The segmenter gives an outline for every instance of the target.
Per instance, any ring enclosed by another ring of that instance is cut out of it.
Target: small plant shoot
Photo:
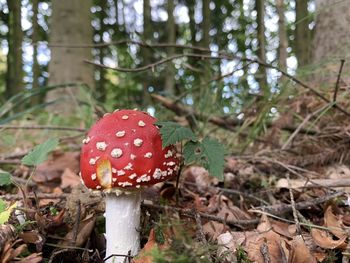
[[[53,151],[58,145],[60,141],[56,138],[51,138],[49,139],[43,143],[36,146],[35,146],[33,150],[21,159],[22,164],[29,166],[36,166],[45,161],[48,157],[49,153]]]

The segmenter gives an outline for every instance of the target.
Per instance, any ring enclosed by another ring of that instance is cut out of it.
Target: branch
[[[0,125],[0,130],[3,129],[16,129],[35,130],[54,130],[71,131],[82,132],[86,132],[86,130],[84,129],[71,127],[55,126],[36,125],[29,126],[25,126],[7,125]]]

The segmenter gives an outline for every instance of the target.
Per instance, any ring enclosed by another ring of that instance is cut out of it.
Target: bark
[[[37,59],[38,53],[38,47],[37,45],[33,45],[33,63],[32,70],[33,74],[32,87],[33,91],[39,89],[39,88],[40,66],[38,62],[38,57]],[[32,21],[32,41],[34,44],[39,42],[39,35],[38,14],[38,8],[39,0],[32,0],[32,8],[33,12]],[[41,102],[42,96],[38,95],[34,97],[33,98],[32,105],[35,105],[40,103]]]
[[[261,62],[266,62],[266,48],[265,27],[264,19],[265,15],[265,1],[263,0],[256,0],[255,5],[255,9],[257,13],[257,31],[258,49],[257,51],[258,57]],[[266,97],[268,94],[267,79],[266,68],[261,66],[259,66],[258,75],[256,78],[259,84],[261,91]]]
[[[151,9],[150,0],[144,0],[143,3],[143,38],[144,42],[151,42],[152,38],[152,34],[153,30],[152,31]],[[145,79],[143,79],[143,97],[141,103],[143,106],[147,105],[150,99],[149,97],[148,88],[150,84],[150,72],[146,72],[145,77]],[[151,56],[150,49],[148,48],[143,48],[142,53],[143,61],[143,65],[147,65],[151,63]]]
[[[342,78],[344,82],[340,85],[348,84],[350,80],[350,63],[348,63],[350,55],[350,29],[349,25],[350,19],[350,6],[348,1],[327,0],[318,0],[316,3],[316,11],[317,15],[316,20],[316,29],[313,48],[313,62],[318,64],[320,68],[317,75],[317,79],[320,83],[328,85],[330,84],[334,85],[338,74],[340,62],[341,59],[345,59],[346,61],[343,71]]]
[[[191,44],[194,46],[196,46],[196,40],[195,38],[196,34],[196,30],[195,15],[195,1],[193,0],[187,0],[187,5],[189,12],[189,25],[191,37]]]
[[[295,37],[295,51],[298,62],[298,67],[302,67],[306,65],[310,62],[310,49],[311,33],[309,29],[308,6],[308,0],[296,0],[296,14]]]
[[[52,7],[51,28],[50,43],[52,44],[51,51],[51,60],[49,66],[49,85],[54,85],[68,83],[81,83],[87,85],[91,90],[94,84],[93,75],[93,67],[84,62],[84,60],[92,60],[91,48],[72,48],[71,45],[85,45],[92,44],[92,36],[91,17],[90,10],[92,2],[89,0],[52,0]],[[46,100],[51,101],[59,99],[64,99],[50,106],[49,111],[59,113],[64,116],[70,115],[76,112],[79,101],[85,97],[83,92],[79,89],[66,87],[65,89],[58,89],[51,91],[47,94]]]
[[[203,19],[202,24],[202,35],[203,33],[202,40],[202,46],[208,48],[209,48],[210,41],[210,37],[209,33],[210,29],[210,10],[209,3],[210,5],[210,0],[203,0],[202,15]]]
[[[105,76],[106,74],[106,70],[102,67],[97,67],[96,69],[98,73],[99,79],[98,79],[96,84],[97,94],[98,100],[103,103],[106,101],[106,86],[105,88],[106,80]],[[103,44],[103,35],[106,30],[106,26],[104,22],[104,21],[107,16],[106,12],[107,8],[107,2],[103,1],[101,1],[100,5],[101,9],[98,14],[98,18],[100,26],[98,31],[99,39],[99,43]],[[100,48],[98,51],[98,57],[99,63],[103,65],[105,56],[106,50],[105,48]]]
[[[21,0],[8,0],[7,3],[9,11],[8,42],[8,48],[7,63],[6,86],[6,97],[9,98],[14,95],[22,91],[23,91],[23,70],[22,66],[23,62],[22,55],[22,46],[23,34],[21,26]]]
[[[276,7],[279,19],[278,24],[278,33],[279,39],[278,56],[279,66],[282,70],[286,70],[287,66],[287,56],[288,56],[287,52],[288,42],[287,38],[285,21],[284,8],[284,1],[282,0],[277,0],[276,3]]]
[[[176,42],[176,28],[173,11],[174,13],[174,0],[168,0],[167,4],[167,8],[168,18],[166,26],[167,32],[167,42],[173,44],[177,43]],[[170,61],[167,65],[167,67],[165,79],[165,90],[168,94],[169,95],[174,95],[175,75],[175,71],[174,64]],[[175,50],[172,46],[167,49],[167,56],[169,57],[175,54]]]

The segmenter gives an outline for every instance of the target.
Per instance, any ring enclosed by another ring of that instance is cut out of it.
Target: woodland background
[[[79,186],[79,148],[85,132],[103,114],[118,108],[140,108],[162,120],[171,120],[191,128],[199,138],[214,137],[224,145],[225,161],[221,181],[196,164],[186,164],[182,172],[179,188],[174,181],[149,190],[144,197],[153,200],[153,205],[144,205],[143,209],[155,216],[145,218],[147,225],[142,233],[146,252],[138,262],[349,262],[348,227],[350,223],[348,194],[350,182],[349,156],[350,136],[350,65],[350,0],[217,0],[140,1],[136,0],[94,1],[86,0],[0,0],[0,168],[1,218],[0,255],[2,261],[43,262],[102,262],[104,255],[102,206]],[[21,160],[33,147],[49,138],[59,138],[59,147],[41,164],[25,165]],[[26,218],[24,226],[13,216],[14,204],[25,212]],[[147,238],[152,227],[159,234],[155,241]],[[12,179],[8,182],[4,179],[9,173]],[[61,237],[54,234],[59,228]],[[163,204],[158,205],[159,194]],[[159,232],[164,239],[160,243]]]

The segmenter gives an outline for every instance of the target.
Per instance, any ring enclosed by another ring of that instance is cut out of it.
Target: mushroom
[[[158,127],[154,124],[156,119],[144,112],[136,110],[120,110],[106,115],[91,128],[83,142],[80,161],[81,173],[81,178],[86,187],[93,190],[99,190],[105,192],[106,209],[105,213],[106,223],[106,257],[116,254],[125,256],[113,256],[108,262],[123,263],[126,255],[134,256],[138,253],[140,246],[139,229],[141,196],[140,191],[143,187],[152,185],[168,179],[176,175],[179,168],[179,160],[176,155],[176,150],[174,146],[169,146],[163,149],[162,142]]]

